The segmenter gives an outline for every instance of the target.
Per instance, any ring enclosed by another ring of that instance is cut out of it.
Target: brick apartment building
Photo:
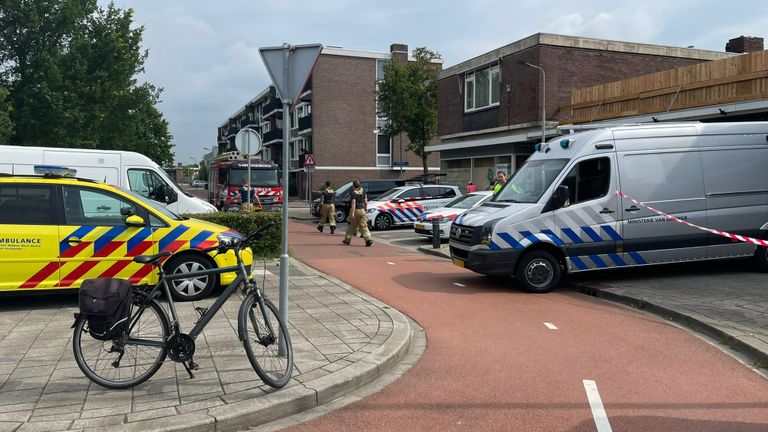
[[[407,45],[393,44],[388,53],[367,52],[331,47],[324,47],[311,77],[291,115],[289,149],[290,159],[289,196],[307,197],[308,180],[310,191],[320,190],[324,181],[330,180],[337,186],[353,179],[394,178],[407,178],[421,173],[421,160],[412,153],[405,151],[408,142],[405,136],[389,137],[378,132],[385,121],[377,115],[375,92],[378,80],[383,79],[383,65],[390,61],[405,61],[409,59]],[[271,160],[282,166],[283,127],[282,106],[274,87],[269,86],[220,125],[217,134],[217,152],[236,151],[235,137],[240,128],[251,127],[261,134],[264,147],[261,156],[263,160]],[[316,172],[306,174],[300,164],[304,152],[312,153],[317,163]],[[438,159],[434,154],[428,162],[431,169],[437,171]]]
[[[438,85],[438,143],[427,147],[427,151],[440,152],[441,171],[446,175],[446,183],[465,185],[470,180],[480,188],[487,187],[494,173],[499,170],[511,172],[521,165],[532,151],[534,143],[542,141],[541,118],[542,84],[540,71],[521,62],[541,67],[545,73],[546,137],[556,136],[558,121],[570,116],[571,90],[651,73],[729,57],[731,53],[575,37],[538,33],[442,70]]]

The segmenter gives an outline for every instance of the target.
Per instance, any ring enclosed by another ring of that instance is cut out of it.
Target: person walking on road
[[[335,233],[336,226],[335,215],[335,207],[334,203],[335,197],[335,192],[331,187],[331,181],[325,181],[325,187],[322,191],[322,204],[321,217],[318,224],[317,230],[322,233],[327,222],[330,226],[331,235]]]
[[[350,245],[352,238],[357,230],[360,231],[367,247],[371,246],[373,242],[368,226],[368,221],[366,213],[368,200],[364,190],[362,188],[359,180],[353,180],[353,190],[351,194],[351,204],[350,221],[342,244]]]

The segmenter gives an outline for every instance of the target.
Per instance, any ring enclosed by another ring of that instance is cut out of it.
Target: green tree
[[[207,182],[208,180],[208,170],[207,166],[203,160],[199,164],[199,172],[198,177],[199,179]]]
[[[143,27],[133,28],[133,13],[131,9],[121,10],[111,4],[103,8],[98,6],[95,0],[0,0],[0,65],[7,66],[0,70],[0,81],[10,88],[13,109],[10,114],[16,129],[9,141],[14,144],[128,150],[143,153],[160,164],[172,161],[172,145],[167,123],[157,108],[161,90],[147,83],[139,84],[136,77],[143,69],[147,54],[141,47]]]
[[[393,137],[401,132],[407,135],[409,142],[407,149],[415,154],[421,159],[424,175],[428,172],[427,159],[430,153],[425,151],[425,147],[435,135],[437,130],[437,81],[440,67],[431,61],[440,58],[439,54],[423,47],[414,49],[413,54],[414,60],[401,65],[396,62],[390,62],[384,66],[384,80],[380,82],[376,92],[378,103],[378,112],[388,118],[388,125],[382,132]]]
[[[8,91],[4,87],[0,86],[0,144],[7,144],[9,139],[13,132],[13,125],[10,119],[10,112],[11,106],[8,100],[7,101]]]

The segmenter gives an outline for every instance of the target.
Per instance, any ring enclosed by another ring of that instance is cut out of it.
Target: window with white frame
[[[500,69],[498,63],[491,66],[469,72],[465,75],[464,96],[464,107],[465,111],[471,111],[497,105],[499,104],[500,82]]]
[[[299,138],[290,142],[289,149],[290,156],[291,160],[298,160],[301,153],[305,150],[311,152],[311,138]]]
[[[391,138],[390,136],[378,134],[376,137],[377,139],[377,166],[391,166]]]

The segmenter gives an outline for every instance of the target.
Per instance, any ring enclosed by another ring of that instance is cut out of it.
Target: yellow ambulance
[[[163,263],[167,274],[180,273],[236,265],[234,254],[205,253],[200,251],[216,244],[217,235],[230,230],[223,226],[179,216],[139,195],[127,190],[95,181],[75,178],[73,171],[63,167],[40,167],[35,170],[42,175],[28,176],[0,174],[0,292],[27,292],[78,288],[86,278],[109,277],[129,279],[133,283],[156,283],[157,277],[152,266],[132,262],[134,256],[169,251],[174,253]],[[236,277],[235,273],[224,273],[217,277],[211,275],[171,281],[171,292],[176,300],[196,300],[207,296],[218,283],[228,284]],[[253,260],[249,250],[241,255],[247,267]]]

